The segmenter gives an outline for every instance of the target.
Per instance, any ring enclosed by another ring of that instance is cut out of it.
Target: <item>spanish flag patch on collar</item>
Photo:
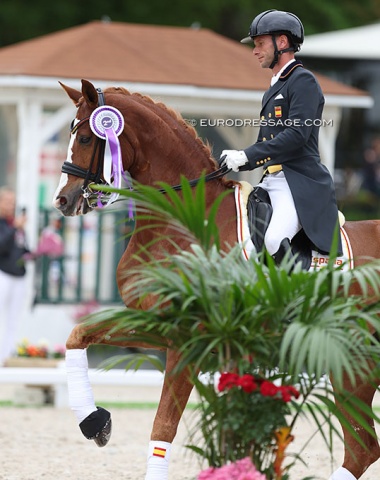
[[[166,449],[161,447],[154,447],[153,450],[153,456],[159,457],[161,458],[165,458],[166,454]]]

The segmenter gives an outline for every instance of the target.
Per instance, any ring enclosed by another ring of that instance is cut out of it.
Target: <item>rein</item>
[[[227,174],[230,170],[227,166],[223,166],[212,172],[208,174],[206,174],[204,178],[206,182],[214,180],[221,178]],[[193,179],[188,182],[191,187],[197,185],[201,179],[197,178],[198,179]],[[178,184],[170,187],[172,189],[178,191],[182,189],[182,185]],[[161,193],[165,193],[167,192],[163,189],[159,189],[160,194]]]
[[[88,169],[76,165],[71,162],[66,161],[63,163],[61,171],[66,174],[72,175],[85,180],[82,187],[83,195],[91,209],[95,207],[95,205],[90,203],[90,196],[94,194],[95,190],[92,189],[91,185],[104,183],[101,178],[102,172],[102,159],[104,159],[105,141],[96,136],[96,142],[92,154],[90,164]],[[215,180],[221,178],[227,174],[230,170],[227,166],[222,164],[222,166],[216,170],[205,175],[204,179],[206,182]],[[75,134],[82,125],[90,120],[90,116],[82,119],[70,128],[70,134]],[[98,107],[105,105],[104,94],[100,88],[98,88]],[[189,185],[192,187],[197,185],[202,178],[197,178],[189,181]],[[181,183],[170,187],[176,191],[180,191],[182,187]],[[96,173],[92,172],[96,157],[98,159],[97,164]],[[159,189],[159,193],[166,193],[165,189]],[[122,172],[124,179],[126,179],[125,172]],[[104,206],[98,202],[98,206]],[[115,200],[120,201],[125,199]]]

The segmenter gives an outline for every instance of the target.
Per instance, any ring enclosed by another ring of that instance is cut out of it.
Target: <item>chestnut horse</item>
[[[85,214],[94,208],[85,200],[91,193],[87,185],[92,181],[98,182],[103,179],[103,154],[99,140],[90,126],[90,115],[102,104],[116,108],[123,118],[118,135],[122,161],[122,170],[128,171],[132,178],[142,184],[154,186],[158,180],[171,185],[179,184],[181,174],[189,179],[196,179],[203,173],[209,174],[218,170],[218,166],[209,149],[196,134],[195,130],[178,115],[163,104],[137,93],[132,94],[123,88],[108,88],[100,94],[90,82],[82,79],[82,92],[62,84],[64,89],[77,108],[76,118],[73,122],[67,160],[62,169],[63,173],[54,200],[54,206],[65,216]],[[111,419],[107,411],[94,405],[91,388],[88,381],[86,349],[92,344],[118,345],[126,347],[132,344],[127,340],[113,339],[106,328],[95,333],[83,324],[75,326],[67,341],[67,362],[70,405],[76,414],[82,431],[87,438],[94,439],[99,446],[107,444],[111,431]],[[154,421],[149,444],[147,480],[166,480],[168,476],[168,461],[170,450],[180,419],[193,387],[185,371],[176,376],[170,375],[179,358],[177,352],[169,348],[167,354],[165,377],[160,400]],[[137,265],[134,253],[140,252],[140,246],[146,246],[147,255],[158,256],[160,251],[171,252],[165,228],[141,228],[139,223],[117,268],[118,288],[126,306],[137,306],[128,299],[128,280],[122,273]],[[380,455],[380,448],[377,440],[348,417],[366,448],[358,443],[344,427],[345,455],[343,465],[331,478],[358,479]],[[356,264],[364,262],[363,257],[380,258],[380,221],[346,222],[345,228],[350,240]],[[235,200],[232,194],[224,197],[216,218],[222,249],[237,243]],[[218,178],[206,183],[206,201],[209,208],[221,193],[232,187],[234,182]],[[347,380],[346,388],[371,407],[376,387],[359,380],[354,390]],[[138,308],[150,308],[149,299],[145,298]],[[185,241],[180,239],[183,250],[189,246]],[[133,346],[152,347],[146,344],[137,345],[134,341]],[[373,422],[368,418],[369,425],[374,428]],[[344,412],[344,405],[337,406]]]

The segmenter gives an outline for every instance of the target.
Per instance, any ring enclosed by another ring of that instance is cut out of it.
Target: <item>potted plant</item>
[[[55,367],[65,358],[65,347],[61,345],[56,345],[53,349],[49,348],[49,345],[47,341],[41,340],[33,345],[27,338],[23,338],[16,346],[15,355],[6,360],[4,366],[9,367],[45,367],[43,368],[51,367]]]
[[[379,363],[379,342],[370,335],[369,325],[379,332],[379,301],[364,307],[368,284],[378,299],[380,291],[379,261],[347,272],[334,268],[334,257],[325,268],[315,272],[306,272],[287,257],[278,268],[269,255],[253,255],[249,261],[243,259],[239,244],[226,253],[220,249],[218,234],[212,220],[218,205],[214,204],[209,217],[205,217],[203,182],[199,184],[193,196],[187,183],[183,180],[183,198],[164,184],[168,195],[159,194],[155,188],[140,186],[135,192],[120,192],[133,198],[143,216],[152,215],[158,221],[169,222],[192,241],[192,248],[160,259],[142,263],[127,275],[135,275],[134,294],[154,295],[156,302],[150,310],[116,309],[100,312],[89,319],[96,330],[98,321],[109,322],[110,331],[123,336],[126,328],[134,330],[133,340],[156,341],[157,347],[165,347],[169,341],[182,355],[176,371],[188,369],[200,397],[198,424],[189,447],[206,460],[210,468],[200,473],[199,480],[222,478],[238,479],[240,469],[247,469],[245,478],[273,480],[286,480],[299,454],[292,460],[287,450],[292,440],[292,430],[298,418],[308,412],[320,431],[324,424],[341,436],[331,421],[331,415],[337,416],[347,429],[353,429],[336,408],[333,399],[343,394],[343,375],[348,375],[352,382],[358,377],[374,375],[372,362]],[[355,419],[365,425],[366,406],[352,396],[345,399]],[[358,280],[364,288],[360,297],[350,295],[349,287]],[[334,376],[337,389],[333,392],[325,374]],[[209,382],[200,381],[199,372],[208,373]],[[140,364],[141,357],[133,356],[129,366]],[[331,436],[324,435],[327,447],[332,451]]]

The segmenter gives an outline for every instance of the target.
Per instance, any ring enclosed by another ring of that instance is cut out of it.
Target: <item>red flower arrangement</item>
[[[285,450],[293,439],[287,419],[291,412],[289,405],[291,401],[299,398],[300,392],[292,385],[279,385],[267,378],[247,373],[241,375],[231,372],[226,372],[221,374],[215,389],[202,389],[202,394],[205,400],[203,404],[202,420],[200,426],[209,452],[220,452],[219,459],[214,458],[214,467],[221,467],[230,463],[234,463],[239,459],[249,457],[258,472],[265,474],[268,480],[286,480],[288,477],[283,463],[285,458]]]
[[[226,372],[221,374],[218,385],[218,391],[221,392],[228,390],[235,387],[240,388],[248,394],[259,390],[261,395],[264,396],[280,398],[285,402],[291,401],[292,396],[297,399],[300,395],[297,389],[293,385],[277,386],[272,382],[264,379],[256,378],[253,375],[247,374],[240,376],[238,374]]]

